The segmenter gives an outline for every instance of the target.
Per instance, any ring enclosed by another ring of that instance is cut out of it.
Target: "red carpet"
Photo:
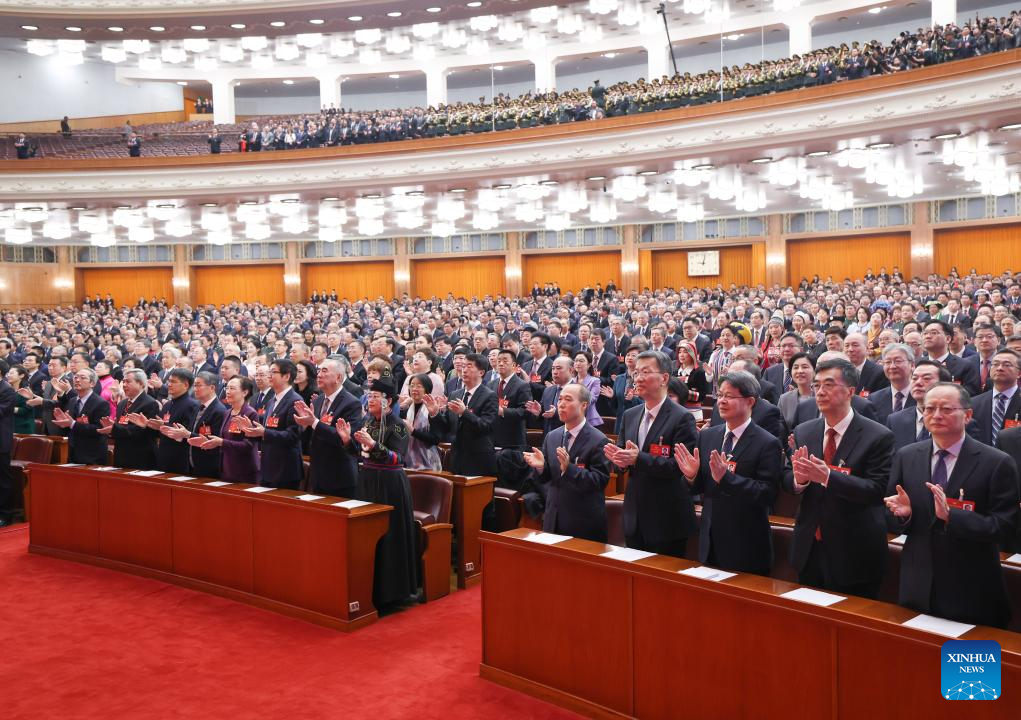
[[[352,718],[574,718],[571,713],[478,678],[481,647],[480,596],[479,587],[387,617],[374,625],[349,635],[287,618],[224,599],[125,574],[29,554],[27,525],[0,533],[0,575],[4,580],[0,600],[0,683],[4,718]]]

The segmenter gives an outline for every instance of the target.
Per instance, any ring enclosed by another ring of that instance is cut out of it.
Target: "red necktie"
[[[981,385],[985,386],[988,377],[989,363],[989,359],[983,359],[981,366]]]
[[[827,465],[832,465],[833,459],[837,450],[836,441],[837,433],[835,429],[829,428],[826,434],[827,436],[823,451],[824,461]],[[815,534],[815,541],[822,541],[821,525],[816,527]]]
[[[498,399],[502,401],[504,394],[504,389],[505,381],[501,380],[498,387]]]

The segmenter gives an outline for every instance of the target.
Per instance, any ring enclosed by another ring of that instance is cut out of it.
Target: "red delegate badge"
[[[279,424],[279,417],[276,416],[272,416],[266,419],[266,427],[271,428],[277,428]]]

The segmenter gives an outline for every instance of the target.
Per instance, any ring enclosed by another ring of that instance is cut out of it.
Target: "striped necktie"
[[[999,432],[1002,430],[1006,411],[1007,399],[1005,393],[997,393],[992,415],[991,439],[991,443],[995,448]]]

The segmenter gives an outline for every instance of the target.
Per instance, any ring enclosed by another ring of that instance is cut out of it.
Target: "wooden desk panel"
[[[295,500],[296,491],[276,490],[265,493],[244,492],[248,485],[209,486],[206,480],[172,481],[165,477],[146,477],[79,467],[30,464],[33,481],[38,490],[33,502],[34,517],[30,527],[30,551],[134,573],[237,600],[338,629],[353,630],[378,618],[371,601],[376,544],[388,527],[390,506],[371,504],[352,509],[335,507],[336,497],[310,502]]]
[[[499,535],[481,534],[487,570],[483,580],[483,677],[594,717],[689,718],[814,718],[959,718],[962,711],[940,695],[940,649],[947,638],[901,626],[917,612],[894,605],[852,596],[827,609],[778,597],[798,585],[766,577],[740,574],[719,584],[679,575],[677,571],[699,563],[658,555],[631,564],[598,556],[610,546],[572,538],[551,547],[521,540],[532,531],[519,529]],[[1021,635],[979,626],[960,639],[995,639],[1002,647],[1003,700],[968,706],[968,717],[1014,718],[1018,705],[1008,699],[1021,688]],[[585,660],[570,663],[560,645],[578,642],[594,647],[601,672],[593,673]],[[622,674],[614,657],[633,657],[633,674]],[[625,696],[616,696],[606,688],[614,683]],[[578,589],[604,587],[599,594]],[[621,651],[621,636],[631,638]],[[548,612],[546,606],[571,610]]]

